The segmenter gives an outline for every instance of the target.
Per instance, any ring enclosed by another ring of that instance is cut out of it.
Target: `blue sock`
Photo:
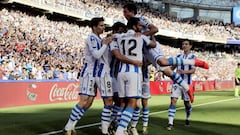
[[[189,120],[190,118],[190,117],[192,110],[192,106],[190,104],[190,106],[185,108],[186,114],[186,120]]]
[[[149,116],[149,108],[143,108],[142,111],[142,116],[143,114],[142,118],[143,122],[143,126],[147,127],[148,126]]]
[[[172,124],[173,126],[173,122],[176,111],[176,106],[170,105],[169,108],[168,112],[168,116],[169,124]]]
[[[73,121],[77,121],[81,119],[81,118],[84,114],[86,110],[86,109],[81,108],[78,104],[76,105],[75,106],[72,110],[72,112],[70,116],[70,120]]]
[[[176,58],[170,57],[169,59],[168,57],[168,62],[170,66],[183,66],[184,65],[184,61],[186,60],[180,58]]]
[[[132,118],[134,110],[133,108],[127,107],[126,107],[121,116],[121,117],[120,121],[118,125],[118,129],[121,129],[119,130],[124,131],[127,127]]]
[[[139,120],[140,114],[140,108],[138,107],[136,107],[133,113],[133,115],[131,123],[131,127],[136,127],[137,124]]]

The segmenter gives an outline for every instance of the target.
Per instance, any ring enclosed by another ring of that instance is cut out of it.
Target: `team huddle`
[[[157,26],[155,26],[142,16],[137,16],[137,7],[133,4],[128,4],[123,7],[123,12],[125,17],[128,21],[126,25],[120,22],[114,23],[112,27],[112,33],[103,39],[99,36],[104,32],[104,19],[100,17],[92,18],[91,23],[92,32],[86,40],[85,55],[85,63],[81,71],[80,88],[79,94],[80,96],[80,101],[73,108],[68,121],[64,129],[64,133],[67,135],[76,135],[75,126],[84,114],[91,106],[98,89],[104,102],[104,107],[101,116],[101,131],[103,135],[128,135],[126,134],[138,135],[138,132],[136,128],[140,116],[140,112],[142,112],[143,127],[141,132],[145,135],[148,134],[149,111],[148,104],[148,100],[151,96],[150,91],[148,71],[148,65],[152,64],[157,70],[162,72],[167,76],[171,78],[174,84],[173,84],[171,96],[171,103],[169,107],[169,114],[168,116],[169,122],[167,126],[168,131],[172,129],[174,116],[176,112],[176,103],[179,96],[182,96],[186,109],[187,118],[186,119],[186,125],[190,125],[191,104],[194,100],[193,91],[191,85],[191,76],[195,71],[195,67],[209,68],[206,62],[196,59],[196,56],[190,52],[192,45],[191,41],[185,40],[182,45],[184,53],[177,56],[176,57],[166,58],[161,51],[160,44],[154,39],[154,34],[158,32]],[[140,111],[140,102],[142,105],[142,111]],[[178,70],[172,70],[176,68]]]

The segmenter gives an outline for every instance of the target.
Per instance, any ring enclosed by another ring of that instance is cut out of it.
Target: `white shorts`
[[[158,45],[154,48],[148,48],[150,49],[144,48],[144,55],[147,59],[149,61],[156,67],[154,68],[157,68],[157,64],[158,66],[157,61],[157,60],[162,57],[164,57],[164,54],[163,53],[158,42],[156,42]]]
[[[119,89],[119,84],[118,86],[117,78],[113,77],[112,80],[112,87],[113,93],[118,93]]]
[[[84,76],[80,78],[80,89],[79,94],[90,96],[96,96],[97,92],[96,82],[96,78],[92,76],[94,75],[91,74],[85,74]]]
[[[171,93],[171,98],[176,98],[177,100],[179,96],[182,96],[182,100],[186,101],[190,101],[189,95],[187,93],[183,87],[177,84],[173,84],[172,86]]]
[[[117,78],[119,86],[119,90],[118,94],[120,98],[128,97],[129,98],[141,98],[142,96],[142,75],[141,73],[131,72],[119,72],[118,74],[118,78]]]
[[[150,89],[150,82],[148,81],[143,81],[142,84],[142,97],[143,99],[147,99],[151,98]]]
[[[109,73],[105,73],[103,77],[96,77],[96,83],[99,89],[101,96],[101,97],[105,98],[103,97],[111,97],[113,96],[112,85],[112,78],[111,78]]]

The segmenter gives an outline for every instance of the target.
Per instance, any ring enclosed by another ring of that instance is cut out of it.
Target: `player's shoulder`
[[[198,57],[194,54],[192,53],[191,52],[189,56],[191,59],[194,59]]]
[[[141,15],[137,15],[134,17],[139,18],[140,21],[145,24],[147,23],[148,25],[150,23],[148,19],[148,18],[145,17]]]
[[[175,57],[179,57],[183,56],[183,54],[179,54]]]
[[[142,34],[140,37],[144,39],[149,39],[146,35]]]
[[[96,34],[92,33],[91,32],[88,36],[88,39],[91,41],[99,39],[98,38]]]
[[[143,16],[138,14],[136,15],[135,16],[135,17],[140,19],[141,20],[147,19]]]
[[[115,39],[120,38],[121,38],[122,34],[118,33],[117,33],[113,35]]]

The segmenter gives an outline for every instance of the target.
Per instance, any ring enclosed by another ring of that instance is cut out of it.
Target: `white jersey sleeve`
[[[139,18],[140,22],[142,26],[142,32],[148,31],[151,24],[151,22],[146,18],[142,16],[138,15],[134,16],[138,18]]]
[[[101,39],[96,37],[97,36],[90,36],[87,41],[87,44],[89,48],[89,50],[94,58],[99,59],[103,54],[107,47],[106,45],[101,45]]]
[[[144,27],[149,28],[151,24],[151,23],[148,19],[143,16],[137,16],[140,20],[140,21],[143,26]]]
[[[110,44],[110,51],[112,51],[118,49],[119,49],[118,42],[117,44],[117,39],[120,38],[121,34],[116,34],[114,35],[115,37],[111,43]]]
[[[145,41],[146,45],[146,46],[150,46],[149,45],[151,41],[147,36],[143,35],[141,35],[141,36],[143,40],[144,43]]]

